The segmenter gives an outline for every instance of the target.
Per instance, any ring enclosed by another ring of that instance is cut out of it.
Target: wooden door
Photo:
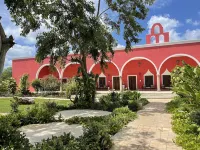
[[[120,82],[119,77],[113,77],[113,89],[118,90],[120,90]]]
[[[106,82],[106,81],[105,77],[99,77],[99,88],[105,88]]]
[[[136,90],[136,76],[130,76],[128,77],[129,81],[129,90]]]

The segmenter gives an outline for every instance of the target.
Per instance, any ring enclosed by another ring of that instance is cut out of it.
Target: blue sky
[[[150,8],[149,14],[146,19],[140,22],[146,30],[138,36],[142,39],[139,44],[145,44],[145,37],[149,32],[149,30],[153,24],[158,22],[162,24],[166,32],[170,32],[170,41],[191,40],[200,39],[200,0],[187,1],[189,0],[156,0],[154,4]],[[12,58],[27,57],[34,57],[36,49],[35,47],[36,39],[37,34],[45,30],[45,28],[43,27],[35,33],[31,33],[26,37],[20,36],[20,28],[16,26],[11,20],[8,10],[4,4],[4,0],[0,0],[0,15],[2,18],[1,22],[4,28],[7,35],[13,35],[17,44],[8,52],[6,58],[5,67],[12,66]],[[125,45],[122,34],[119,36],[115,36],[118,41],[118,47]],[[92,0],[95,2],[98,0]],[[102,10],[105,8],[102,6]]]

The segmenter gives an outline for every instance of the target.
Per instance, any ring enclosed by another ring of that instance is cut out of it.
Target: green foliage
[[[200,106],[200,71],[200,67],[199,66],[195,67],[192,67],[188,65],[184,65],[183,67],[177,67],[173,70],[172,75],[171,73],[172,79],[173,91],[181,97],[183,98],[187,98],[188,103],[192,104],[197,108],[199,108]]]
[[[20,132],[17,128],[13,127],[13,124],[10,124],[14,122],[12,114],[7,116],[0,116],[0,149],[8,149],[23,150],[27,150],[31,148],[32,147],[30,143],[29,145],[29,141],[26,137],[25,139],[25,134],[20,133]],[[17,121],[16,119],[15,122]]]
[[[10,103],[11,109],[11,113],[18,113],[19,111],[18,107],[19,109],[19,101],[17,97],[13,97],[13,100],[11,100],[11,105]]]
[[[136,91],[132,92],[133,91],[126,91],[128,92],[116,93],[114,92],[110,94],[100,97],[99,101],[100,102],[95,104],[94,108],[99,109],[110,111],[112,111],[116,108],[123,107],[128,105],[129,108],[133,111],[137,111],[143,108],[141,107],[149,103],[147,99],[143,98],[141,98],[141,94],[140,93]]]
[[[10,78],[8,81],[8,92],[14,95],[16,93],[17,89],[17,84],[14,78]]]
[[[7,67],[9,68],[4,69],[0,77],[0,81],[10,80],[8,79],[12,78],[12,67]]]
[[[197,124],[199,127],[200,125],[200,110],[199,110],[192,112],[190,116],[190,118],[192,121],[193,122]]]
[[[128,108],[133,111],[137,111],[141,109],[142,109],[142,105],[136,101],[134,100],[130,100],[129,99]]]
[[[7,80],[5,81],[0,81],[0,95],[6,95],[8,92],[8,81]]]
[[[32,86],[35,90],[37,92],[41,89],[42,85],[41,86],[41,81],[39,79],[35,79],[34,81],[33,79],[31,86],[32,84]]]
[[[64,86],[65,90],[66,90],[66,94],[67,98],[70,98],[70,100],[72,95],[76,95],[78,90],[77,91],[78,85],[75,79],[76,78],[71,78],[71,80],[70,78]]]
[[[167,104],[167,107],[166,107],[168,111],[173,113],[172,122],[174,132],[177,134],[176,141],[177,144],[183,147],[183,149],[190,150],[195,150],[200,149],[200,115],[199,111],[200,101],[200,86],[199,88],[200,80],[200,68],[199,66],[195,67],[192,67],[186,64],[182,67],[176,67],[171,74],[172,78],[173,91],[178,95],[174,100]]]
[[[30,94],[29,87],[29,80],[28,82],[29,75],[27,74],[26,74],[22,75],[22,77],[20,79],[19,90],[22,95],[26,95]]]
[[[59,91],[60,87],[60,82],[57,78],[52,75],[48,75],[48,76],[42,79],[41,80],[41,85],[44,91]]]

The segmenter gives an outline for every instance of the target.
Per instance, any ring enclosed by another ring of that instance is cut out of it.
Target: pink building
[[[170,86],[170,74],[173,68],[177,65],[183,65],[182,61],[193,66],[199,65],[200,61],[200,40],[192,41],[169,42],[169,33],[163,31],[162,25],[158,23],[153,26],[151,30],[151,34],[146,36],[146,45],[133,46],[133,51],[126,53],[123,48],[115,49],[115,53],[114,57],[111,61],[107,62],[108,68],[103,72],[102,72],[98,63],[94,63],[94,61],[90,58],[87,59],[87,67],[88,71],[99,75],[97,86],[101,90],[110,88],[111,89],[120,90],[124,87],[131,90],[144,90],[153,89],[159,91],[163,89],[168,89]],[[49,58],[46,58],[42,64],[38,64],[35,60],[35,58],[20,58],[13,60],[12,64],[13,74],[13,79],[14,77],[19,84],[20,77],[25,73],[29,74],[29,78],[30,82],[38,78],[42,78],[50,74],[52,74],[56,77],[62,81],[64,81],[76,75],[79,64],[74,64],[66,61],[66,65],[64,68],[56,67],[58,71],[52,72],[49,69]],[[155,29],[159,29],[160,30],[154,33]],[[156,43],[150,43],[153,39]],[[29,90],[33,91],[32,86]],[[161,40],[165,42],[160,43]]]

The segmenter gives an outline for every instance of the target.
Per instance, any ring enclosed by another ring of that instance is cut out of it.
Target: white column
[[[157,77],[157,91],[160,91],[160,74],[158,74]]]
[[[120,92],[124,91],[123,90],[122,81],[122,76],[119,77],[120,81]]]
[[[62,78],[60,81],[60,92],[64,92],[63,91],[62,84],[63,86]]]

